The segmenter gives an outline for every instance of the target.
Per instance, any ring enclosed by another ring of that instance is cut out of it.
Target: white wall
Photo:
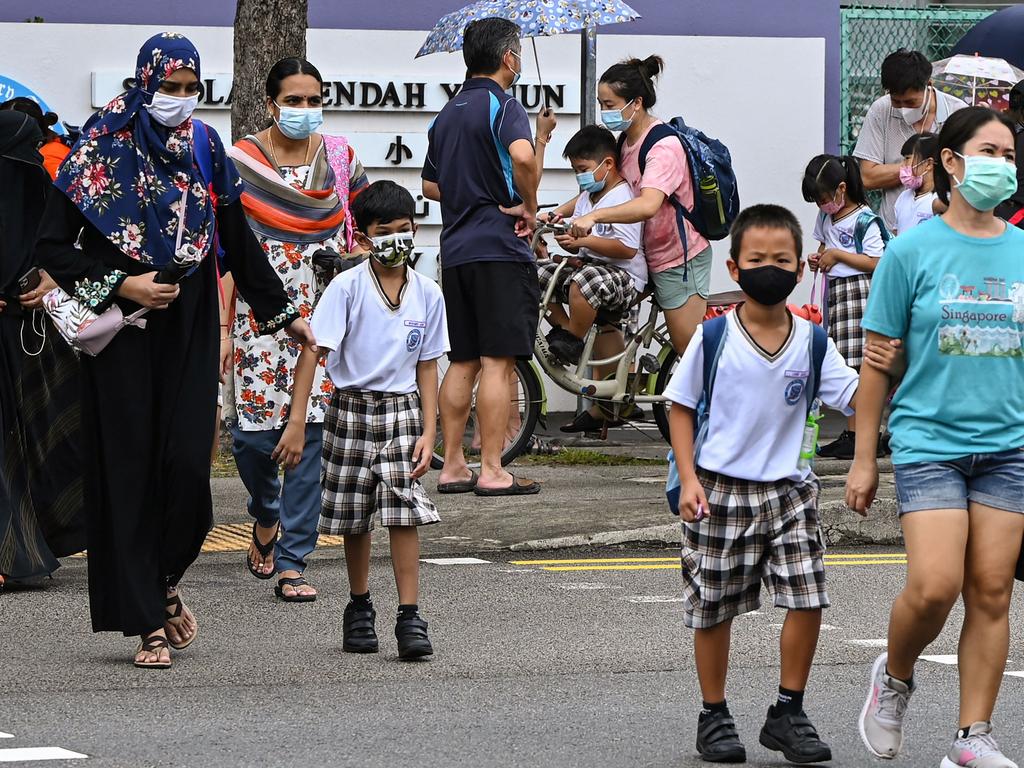
[[[631,36],[611,35],[599,37],[598,73],[627,55],[662,54],[667,66],[658,89],[657,115],[683,115],[689,123],[724,141],[733,153],[743,205],[767,201],[782,204],[796,212],[805,228],[805,252],[813,250],[810,237],[815,209],[800,198],[800,176],[808,159],[823,150],[825,44],[823,39]],[[34,89],[67,121],[80,123],[89,115],[92,72],[118,70],[130,77],[139,45],[159,29],[150,27],[43,24],[0,24],[0,47],[4,52],[3,73]],[[368,32],[314,29],[308,33],[308,56],[326,76],[375,75],[382,78],[459,81],[465,72],[460,52],[413,59],[426,34],[422,32]],[[379,166],[384,161],[380,151],[368,149],[383,140],[382,134],[403,135],[417,153],[400,167],[369,167],[371,179],[390,178],[415,190],[419,185],[422,141],[414,137],[425,132],[432,115],[429,111],[407,113],[392,110],[328,112],[324,131],[346,134],[359,152],[360,133],[380,134],[367,142],[367,162]],[[579,84],[579,37],[567,36],[536,40],[545,83]],[[560,153],[563,144],[580,124],[578,114],[562,114],[542,185],[542,198],[553,202],[576,185]],[[182,28],[176,29],[190,37],[201,51],[205,73],[230,73],[232,65],[232,31],[227,28]],[[728,242],[716,243],[712,291],[735,289],[724,267]],[[225,135],[230,132],[227,110],[202,110],[199,115]],[[549,385],[553,410],[570,409],[575,400]],[[528,42],[524,46],[524,82],[534,82],[533,52]],[[422,226],[419,245],[436,246],[439,228],[434,225]],[[810,282],[797,293],[797,302],[805,301]]]

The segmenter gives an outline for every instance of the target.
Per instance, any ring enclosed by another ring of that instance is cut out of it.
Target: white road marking
[[[624,598],[629,602],[641,604],[648,603],[676,603],[683,602],[684,598],[670,595],[638,595]]]
[[[502,573],[533,573],[538,572],[538,569],[524,568],[515,568],[513,569],[496,569]]]
[[[958,657],[954,654],[950,654],[946,655],[923,655],[919,657],[922,660],[929,661],[945,665],[956,665],[958,662]]]
[[[823,623],[819,626],[823,630],[835,630],[840,628],[837,626],[825,623]]]
[[[0,738],[14,738],[13,734],[6,733],[4,732],[0,732]]]
[[[847,643],[859,646],[868,647],[880,647],[882,648],[887,647],[888,642],[886,638],[875,638],[873,639],[856,639],[846,640]]]
[[[26,748],[0,749],[0,762],[38,761],[51,760],[84,759],[87,755],[56,747],[33,747]]]
[[[439,565],[458,565],[481,564],[486,564],[492,562],[487,560],[471,557],[452,557],[448,558],[426,558],[421,562]]]
[[[665,477],[634,477],[625,479],[629,482],[648,484],[665,484]]]
[[[1003,673],[1007,676],[1010,676],[1024,678],[1024,671],[1011,671]]]
[[[556,586],[564,590],[593,590],[616,589],[621,589],[620,586],[607,584],[598,582],[577,582],[579,583],[560,584]]]

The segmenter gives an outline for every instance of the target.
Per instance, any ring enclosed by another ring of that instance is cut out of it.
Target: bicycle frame
[[[652,403],[665,401],[664,396],[653,394],[657,369],[633,372],[637,355],[655,341],[661,346],[656,357],[661,363],[671,347],[665,325],[659,325],[660,308],[652,301],[647,322],[628,338],[622,352],[604,359],[592,359],[593,352],[599,330],[596,324],[590,328],[584,341],[584,349],[579,363],[574,367],[566,367],[556,362],[549,350],[542,329],[559,278],[564,270],[572,267],[570,260],[561,260],[541,300],[537,337],[535,344],[535,357],[545,372],[559,387],[572,394],[615,404]],[[588,367],[616,365],[614,376],[607,379],[593,379],[586,376]],[[549,226],[539,227],[534,236],[534,248],[544,233],[557,230]],[[637,298],[637,304],[643,301],[647,294]]]

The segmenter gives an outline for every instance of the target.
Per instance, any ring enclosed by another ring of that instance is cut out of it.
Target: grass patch
[[[515,463],[527,465],[562,466],[655,466],[662,467],[667,466],[667,461],[662,459],[645,458],[614,454],[609,454],[587,449],[575,448],[566,448],[562,452],[552,455],[524,455],[517,458]]]

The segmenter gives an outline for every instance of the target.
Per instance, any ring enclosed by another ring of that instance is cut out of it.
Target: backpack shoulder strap
[[[828,335],[824,328],[814,323],[810,323],[810,353],[811,365],[810,374],[813,378],[807,387],[808,397],[808,413],[812,410],[820,392],[821,376],[824,359],[827,352]]]
[[[863,249],[864,239],[869,228],[873,224],[877,224],[883,242],[883,246],[887,245],[892,236],[879,215],[872,210],[868,209],[859,214],[854,226],[854,242],[856,253],[863,253]]]
[[[193,119],[193,152],[196,163],[207,186],[213,184],[213,161],[208,128],[203,122],[197,119]]]
[[[647,155],[656,143],[667,137],[674,136],[678,138],[678,134],[672,126],[666,123],[660,123],[651,128],[641,145],[638,156],[638,162],[641,175],[645,172]],[[625,136],[624,131],[622,136]]]
[[[722,315],[705,321],[702,325],[703,379],[703,397],[709,405],[716,375],[717,367],[727,329],[727,315]]]

